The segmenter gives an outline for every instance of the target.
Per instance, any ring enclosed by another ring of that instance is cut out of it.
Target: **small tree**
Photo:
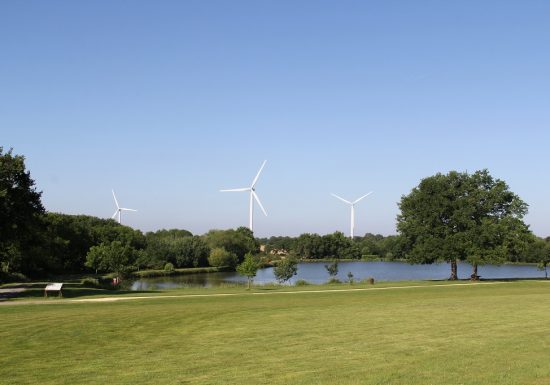
[[[550,260],[546,259],[547,260],[541,261],[538,264],[538,268],[539,270],[543,270],[545,273],[545,279],[548,279],[548,274],[547,267],[549,263],[550,265]]]
[[[348,272],[347,277],[348,277],[348,281],[350,285],[353,284],[354,280],[354,276],[352,272],[350,272],[352,271]]]
[[[259,268],[259,264],[251,253],[246,253],[244,260],[241,264],[237,266],[237,272],[241,275],[248,277],[248,289],[250,289],[253,279],[256,275],[257,271]]]
[[[280,283],[287,281],[297,274],[297,261],[292,258],[287,258],[280,261],[274,268],[274,273],[276,280]]]
[[[327,265],[324,265],[324,266],[328,273],[331,278],[335,278],[338,273],[338,263],[335,259],[331,264]]]
[[[550,241],[547,237],[542,248],[541,246],[541,252],[538,257],[538,268],[539,270],[543,270],[545,274],[545,279],[548,279],[548,272],[547,268],[550,263]]]

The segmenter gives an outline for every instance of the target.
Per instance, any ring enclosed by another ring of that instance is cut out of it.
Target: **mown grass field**
[[[434,287],[434,283],[425,283],[420,287],[357,291],[303,292],[307,290],[335,289],[329,286],[254,290],[267,295],[256,295],[239,288],[173,292],[169,295],[233,293],[238,295],[137,299],[125,301],[95,303],[46,300],[47,305],[30,304],[14,301],[0,306],[0,383],[7,384],[405,384],[550,384],[550,282],[520,281],[505,283]]]

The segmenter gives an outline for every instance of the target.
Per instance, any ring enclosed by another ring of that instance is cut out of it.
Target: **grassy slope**
[[[550,384],[550,326],[550,283],[529,281],[490,285],[435,287],[333,293],[313,293],[135,300],[127,302],[0,306],[0,384],[87,384],[98,383],[137,384],[261,384]]]

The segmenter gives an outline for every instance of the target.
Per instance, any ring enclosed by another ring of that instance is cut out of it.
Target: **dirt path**
[[[27,290],[26,288],[22,287],[13,287],[9,288],[0,288],[0,301],[4,301],[8,299],[9,298],[16,296],[20,293],[21,293]]]
[[[5,301],[0,302],[0,305],[37,305],[60,304],[89,303],[114,302],[122,301],[141,300],[167,299],[172,298],[188,298],[221,297],[256,295],[294,295],[305,294],[328,293],[350,292],[407,289],[426,288],[438,288],[462,286],[489,285],[509,284],[512,282],[477,282],[473,283],[464,283],[433,285],[420,285],[398,286],[379,287],[363,288],[335,289],[305,290],[299,291],[261,292],[224,293],[204,294],[161,295],[141,296],[115,296],[95,298],[48,300],[37,300]],[[536,282],[550,282],[542,280]]]

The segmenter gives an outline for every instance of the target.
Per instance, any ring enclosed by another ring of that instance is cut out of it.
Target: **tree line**
[[[451,265],[451,279],[457,279],[457,261],[464,261],[473,265],[472,278],[477,279],[477,266],[481,264],[512,262],[536,262],[545,270],[550,260],[550,238],[543,239],[535,236],[523,221],[528,207],[503,181],[493,178],[486,169],[471,174],[454,171],[425,178],[408,194],[403,196],[399,203],[400,212],[397,218],[397,235],[384,236],[371,234],[351,239],[340,232],[324,235],[306,233],[296,237],[276,237],[257,239],[249,229],[212,230],[200,236],[182,229],[162,230],[145,233],[119,224],[113,220],[83,215],[70,215],[46,212],[41,202],[41,195],[25,166],[23,157],[0,147],[0,280],[11,274],[20,273],[30,277],[42,277],[54,274],[91,272],[115,272],[121,275],[140,269],[166,269],[213,266],[234,269],[248,257],[253,258],[255,262],[246,261],[249,267],[271,260],[364,259],[406,260],[412,263],[432,263],[447,260]]]
[[[399,237],[395,235],[384,236],[380,234],[367,233],[363,237],[355,236],[353,240],[345,235],[341,232],[337,231],[331,234],[322,235],[309,233],[302,234],[297,237],[281,236],[275,236],[268,238],[263,238],[259,239],[260,243],[265,246],[264,250],[266,254],[274,256],[279,255],[292,255],[300,259],[308,260],[325,259],[360,259],[364,260],[375,259],[394,260],[402,258],[399,247]]]

